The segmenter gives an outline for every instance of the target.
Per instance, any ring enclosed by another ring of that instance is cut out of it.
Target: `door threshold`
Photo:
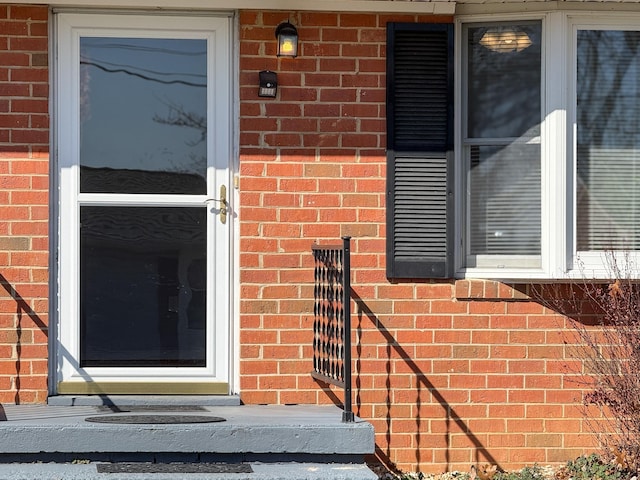
[[[100,395],[59,395],[49,396],[47,401],[48,405],[57,406],[237,406],[241,404],[239,395],[118,395],[102,394]]]
[[[229,391],[229,384],[225,382],[196,382],[132,381],[125,382],[103,381],[62,381],[57,383],[57,392],[61,395],[95,395],[99,396],[106,395],[227,395]]]

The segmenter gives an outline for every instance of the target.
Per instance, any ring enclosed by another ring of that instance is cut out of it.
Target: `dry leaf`
[[[614,299],[622,293],[622,289],[621,288],[619,279],[616,279],[615,282],[609,285],[609,295]]]

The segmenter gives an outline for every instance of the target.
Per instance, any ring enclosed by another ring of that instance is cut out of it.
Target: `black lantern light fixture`
[[[283,22],[277,26],[275,33],[277,40],[277,57],[296,57],[298,48],[298,33],[295,26],[288,22]]]

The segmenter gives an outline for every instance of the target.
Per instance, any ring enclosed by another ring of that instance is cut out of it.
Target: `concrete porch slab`
[[[341,422],[342,410],[334,406],[278,406],[274,405],[204,406],[196,414],[223,417],[226,421],[218,423],[190,424],[108,424],[86,422],[85,417],[100,415],[131,415],[131,413],[112,413],[97,406],[3,405],[5,421],[0,421],[0,451],[4,456],[11,455],[62,453],[78,455],[85,453],[123,454],[145,452],[150,453],[243,455],[307,455],[320,456],[345,455],[360,456],[373,453],[375,447],[373,425],[358,418],[352,423]]]

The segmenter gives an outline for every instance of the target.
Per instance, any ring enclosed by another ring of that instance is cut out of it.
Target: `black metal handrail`
[[[313,370],[311,374],[317,380],[344,388],[344,404],[342,422],[354,422],[354,415],[352,408],[352,358],[351,354],[350,261],[350,237],[344,236],[342,245],[334,246],[321,246],[314,244],[312,248],[315,262],[314,275],[315,280],[314,299]]]

